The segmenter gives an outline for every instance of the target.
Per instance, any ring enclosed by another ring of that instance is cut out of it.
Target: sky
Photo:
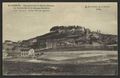
[[[66,25],[64,26],[73,25],[77,25],[82,26],[86,28],[88,28],[94,31],[99,30],[103,33],[108,34],[112,34],[117,35],[117,3],[113,2],[100,3],[94,2],[95,3],[89,2],[77,2],[79,3],[74,2],[62,3],[64,2],[58,3],[53,2],[51,3],[47,2],[37,3],[28,2],[28,3],[23,2],[21,3],[10,3],[4,2],[3,5],[3,41],[7,40],[18,41],[25,40],[39,36],[49,32],[50,28],[54,26],[61,25]],[[19,6],[18,7],[17,11],[15,11],[15,7],[16,5],[20,5],[20,7],[26,5],[34,8],[35,4],[37,8],[41,8],[41,7],[43,8],[38,10],[43,10],[41,11],[27,11],[28,9],[25,11],[20,11]],[[47,9],[44,8],[48,8],[47,11],[42,11]],[[51,6],[46,6],[46,5],[50,5]],[[99,8],[100,6],[100,10]],[[31,5],[33,6],[30,6]],[[43,5],[45,6],[42,6]]]

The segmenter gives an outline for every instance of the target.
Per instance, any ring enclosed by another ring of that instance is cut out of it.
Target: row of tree
[[[71,30],[72,29],[80,29],[84,28],[85,30],[85,28],[81,26],[77,26],[73,25],[74,26],[55,26],[50,29],[50,31],[54,31],[60,29],[62,30],[63,28],[63,30],[67,29]]]

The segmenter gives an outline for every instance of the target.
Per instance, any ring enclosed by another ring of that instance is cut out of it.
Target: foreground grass
[[[71,51],[73,52],[47,52],[43,54],[44,55],[38,57],[37,59],[33,59],[17,58],[5,60],[3,62],[3,67],[4,75],[116,75],[117,73],[117,62],[118,64],[117,57],[117,51],[79,51],[81,52],[75,51]]]

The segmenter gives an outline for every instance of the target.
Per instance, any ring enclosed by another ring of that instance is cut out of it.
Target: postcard
[[[2,54],[3,67],[2,69],[3,75],[7,76],[28,75],[40,75],[38,76],[45,75],[81,75],[87,75],[97,76],[95,75],[104,76],[117,76],[118,74],[118,34],[117,35],[118,25],[117,19],[118,17],[117,6],[117,2],[51,2],[3,2],[2,7],[3,18],[2,16],[3,24],[3,45]]]

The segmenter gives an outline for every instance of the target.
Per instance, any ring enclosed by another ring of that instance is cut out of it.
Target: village
[[[74,25],[72,26],[55,26],[50,29],[50,32],[40,36],[26,40],[15,42],[14,42],[10,40],[6,40],[3,44],[3,56],[4,58],[9,57],[27,57],[31,58],[35,57],[40,56],[45,52],[50,51],[61,51],[68,50],[66,51],[85,50],[117,50],[117,37],[116,35],[106,34],[101,33],[100,30],[95,31],[91,31],[90,29],[80,26],[76,26]]]

